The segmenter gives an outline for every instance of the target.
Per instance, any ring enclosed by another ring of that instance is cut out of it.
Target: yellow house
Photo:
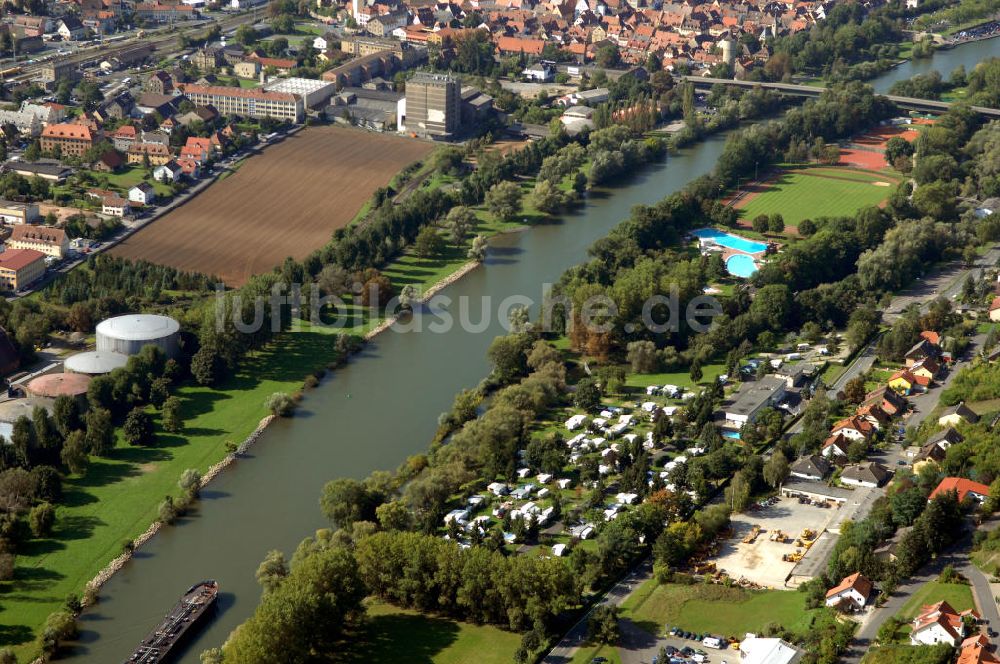
[[[933,362],[933,360],[925,359],[915,364],[909,368],[909,372],[916,378],[923,378],[930,382],[935,378],[938,368]]]
[[[912,373],[908,370],[905,369],[895,372],[888,382],[888,386],[897,392],[903,394],[908,394],[924,385],[929,384],[929,379],[919,379]]]

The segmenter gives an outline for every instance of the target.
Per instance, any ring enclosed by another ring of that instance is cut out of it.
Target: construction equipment
[[[785,543],[788,539],[784,533],[780,530],[775,530],[769,537],[770,540],[779,543]]]
[[[805,528],[800,536],[800,538],[804,541],[814,540],[817,535],[816,531],[812,530],[808,528]]]
[[[748,533],[741,541],[748,544],[753,543],[761,531],[760,525],[754,524],[751,529]]]

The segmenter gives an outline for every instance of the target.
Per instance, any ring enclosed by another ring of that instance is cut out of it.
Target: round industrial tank
[[[33,379],[27,383],[26,388],[29,395],[40,397],[56,398],[60,396],[80,397],[86,393],[92,378],[84,374],[62,373],[54,373],[40,376]]]
[[[107,351],[89,351],[76,354],[67,358],[64,363],[64,370],[69,373],[92,375],[101,375],[109,373],[117,368],[124,367],[128,360],[128,356],[120,353]]]
[[[130,314],[104,320],[96,327],[96,350],[100,352],[111,352],[132,355],[137,354],[145,345],[156,345],[169,357],[176,357],[179,351],[178,340],[180,326],[178,322],[168,316],[145,314]]]

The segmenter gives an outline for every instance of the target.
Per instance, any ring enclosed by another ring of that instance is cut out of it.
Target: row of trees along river
[[[217,578],[221,586],[218,618],[196,636],[181,661],[196,664],[201,650],[222,644],[231,630],[252,614],[261,593],[253,573],[271,548],[292,551],[302,538],[325,526],[317,501],[324,482],[337,477],[365,477],[376,469],[394,469],[408,456],[425,451],[436,430],[438,414],[447,410],[458,390],[476,385],[489,371],[485,351],[494,337],[504,332],[496,314],[496,303],[515,293],[541,301],[543,284],[555,282],[566,269],[585,259],[586,249],[625,217],[635,204],[653,204],[714,167],[727,135],[720,134],[649,167],[613,190],[596,190],[583,207],[565,215],[560,222],[493,239],[486,264],[443,291],[456,302],[469,297],[469,321],[493,317],[481,332],[468,332],[456,325],[448,333],[383,333],[355,360],[333,372],[320,388],[308,392],[295,416],[272,425],[249,455],[205,489],[197,515],[163,531],[139,551],[133,560],[102,589],[100,603],[81,616],[81,638],[73,659],[95,663],[120,662],[190,584],[204,578]],[[960,63],[968,69],[992,54],[997,43],[991,39],[936,53],[933,59],[901,65],[872,82],[883,93],[895,81],[936,67],[946,76]],[[483,306],[483,298],[492,298],[493,308]]]

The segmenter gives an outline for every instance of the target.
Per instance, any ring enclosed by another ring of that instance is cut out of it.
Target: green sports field
[[[879,204],[886,200],[898,181],[896,177],[874,172],[850,168],[826,167],[799,167],[780,172],[776,177],[762,185],[762,190],[749,196],[736,204],[743,220],[749,221],[761,214],[780,213],[783,217],[786,225],[794,227],[804,219],[813,219],[825,216],[850,216],[862,207]]]

